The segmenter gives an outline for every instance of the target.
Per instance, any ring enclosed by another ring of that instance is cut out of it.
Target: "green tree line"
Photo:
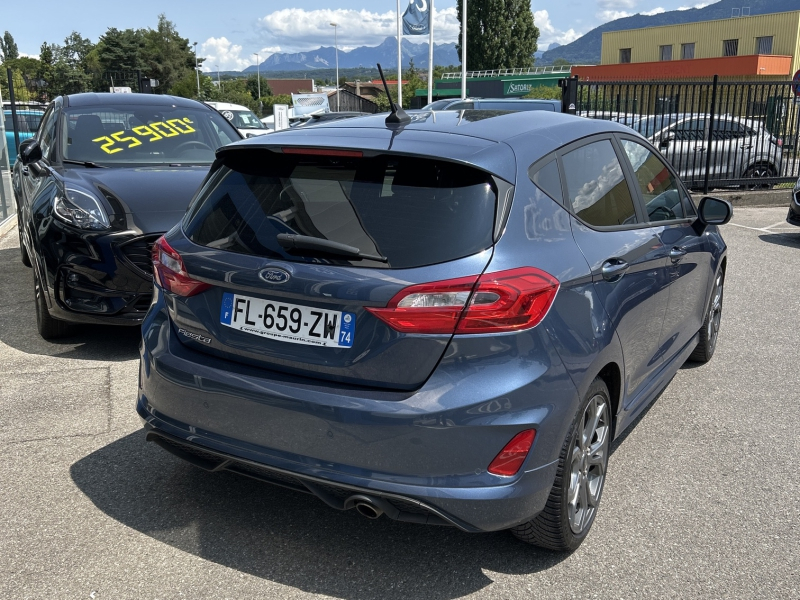
[[[127,29],[108,28],[95,44],[74,30],[61,44],[42,42],[38,58],[20,56],[13,36],[7,30],[0,41],[0,59],[3,67],[0,76],[0,87],[4,100],[8,99],[7,69],[12,69],[16,100],[23,102],[48,102],[59,95],[86,92],[107,92],[111,86],[127,86],[138,92],[138,73],[144,78],[157,80],[159,85],[151,90],[157,94],[168,94],[197,99],[237,103],[261,113],[260,106],[268,107],[277,102],[290,103],[290,97],[274,98],[265,78],[261,77],[261,106],[258,95],[258,80],[255,74],[247,78],[229,79],[216,86],[213,78],[201,72],[199,76],[199,93],[195,64],[200,68],[205,59],[195,56],[194,50],[188,39],[181,36],[174,23],[161,14],[155,28]]]

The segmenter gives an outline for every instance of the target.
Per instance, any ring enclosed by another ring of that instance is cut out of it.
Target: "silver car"
[[[653,143],[672,164],[686,183],[691,186],[697,186],[704,181],[707,164],[711,181],[777,177],[781,173],[782,159],[781,141],[767,131],[761,123],[753,120],[724,115],[715,118],[713,135],[709,144],[709,115],[699,114],[676,114],[620,118],[620,122],[636,130]],[[771,184],[755,184],[751,187],[771,187]]]

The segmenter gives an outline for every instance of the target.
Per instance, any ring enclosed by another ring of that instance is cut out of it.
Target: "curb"
[[[792,189],[778,189],[780,190],[728,191],[710,191],[708,196],[716,197],[730,201],[733,207],[766,207],[783,206],[787,208],[790,206]],[[702,197],[702,194],[696,194],[696,196]]]
[[[7,218],[4,222],[0,223],[0,237],[4,236],[4,235],[16,227],[16,214]]]

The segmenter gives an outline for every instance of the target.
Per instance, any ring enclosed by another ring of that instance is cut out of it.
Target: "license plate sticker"
[[[221,305],[220,316],[220,324],[248,333],[285,342],[326,347],[351,348],[354,340],[356,317],[354,313],[328,310],[229,293],[224,293]]]

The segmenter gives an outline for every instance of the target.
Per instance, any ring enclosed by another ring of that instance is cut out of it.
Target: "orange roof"
[[[779,55],[748,55],[744,56],[694,59],[587,66],[572,66],[572,74],[586,81],[608,81],[694,78],[720,76],[786,76],[791,74],[792,57]]]

